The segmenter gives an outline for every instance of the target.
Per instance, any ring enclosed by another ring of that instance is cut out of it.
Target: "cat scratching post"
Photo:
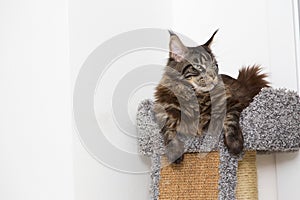
[[[151,199],[155,200],[190,199],[232,200],[237,199],[246,199],[253,200],[258,199],[256,165],[256,153],[282,152],[295,151],[300,149],[300,101],[298,95],[294,92],[281,89],[264,88],[254,99],[254,101],[241,113],[240,124],[244,137],[244,146],[245,152],[243,156],[237,157],[231,155],[224,146],[223,137],[205,134],[199,137],[191,137],[181,136],[181,140],[185,142],[185,150],[186,154],[183,163],[176,165],[168,165],[164,156],[164,150],[163,139],[159,133],[159,129],[154,120],[153,103],[151,100],[146,100],[141,103],[138,110],[137,119],[139,138],[140,151],[145,155],[150,157],[152,161],[151,171]]]

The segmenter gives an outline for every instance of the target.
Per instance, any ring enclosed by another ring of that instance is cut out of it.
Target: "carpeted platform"
[[[179,166],[169,165],[164,165],[163,156],[165,151],[162,137],[159,132],[158,126],[155,122],[154,114],[152,110],[153,106],[153,100],[146,100],[140,103],[137,115],[137,124],[139,139],[140,150],[142,154],[151,157],[152,161],[152,171],[151,175],[152,181],[150,188],[151,192],[151,197],[153,200],[164,199],[210,199],[233,200],[239,197],[239,199],[257,199],[257,192],[255,158],[256,153],[264,153],[294,151],[299,150],[300,144],[300,107],[299,96],[294,92],[283,89],[264,88],[254,99],[254,100],[242,113],[240,120],[240,125],[242,129],[245,141],[244,145],[246,153],[244,157],[240,156],[239,157],[231,156],[224,145],[223,138],[223,134],[215,135],[205,134],[199,137],[191,137],[181,136],[181,140],[185,142],[185,152],[193,153],[200,152],[195,154],[189,154],[185,159],[184,163]],[[211,193],[211,196],[202,197]],[[253,155],[247,159],[249,155]]]

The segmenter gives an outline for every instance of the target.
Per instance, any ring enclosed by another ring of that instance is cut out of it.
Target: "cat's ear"
[[[214,38],[214,37],[218,31],[220,29],[217,29],[206,43],[201,46],[205,46],[209,48],[210,48],[213,40]]]
[[[188,52],[188,51],[187,47],[183,44],[177,35],[173,32],[169,30],[170,36],[169,48],[170,52],[170,57],[174,59],[177,62],[181,62],[185,59],[184,58]]]

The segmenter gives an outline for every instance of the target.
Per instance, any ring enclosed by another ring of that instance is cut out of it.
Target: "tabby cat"
[[[154,110],[156,119],[161,128],[161,133],[163,136],[166,149],[166,155],[170,162],[179,163],[183,160],[184,146],[183,142],[178,137],[179,134],[188,135],[200,135],[206,132],[224,132],[225,135],[224,140],[229,152],[235,155],[240,153],[243,149],[243,136],[239,124],[239,120],[240,114],[244,108],[248,106],[254,96],[260,92],[261,88],[268,87],[268,83],[265,79],[267,76],[261,73],[261,68],[257,66],[242,68],[239,72],[238,78],[235,79],[227,75],[218,74],[218,66],[217,61],[211,49],[212,42],[217,30],[205,44],[194,47],[186,47],[175,33],[170,31],[169,53],[169,57],[165,71],[161,80],[155,91],[155,101]]]

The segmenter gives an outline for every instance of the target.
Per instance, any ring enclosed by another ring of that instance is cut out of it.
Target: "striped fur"
[[[183,44],[176,35],[172,32],[170,43],[175,41],[175,44],[170,44],[170,57],[161,80],[155,91],[155,103],[154,110],[157,121],[161,128],[161,132],[165,140],[167,158],[172,162],[178,163],[182,161],[184,148],[183,143],[177,138],[178,134],[193,135],[200,135],[204,132],[217,134],[224,130],[225,136],[225,143],[231,153],[238,154],[243,150],[243,137],[239,125],[239,119],[241,111],[249,105],[255,95],[259,92],[262,87],[268,87],[268,83],[265,79],[266,75],[260,73],[261,70],[259,66],[254,66],[241,69],[237,80],[227,75],[219,75],[217,63],[209,47],[213,37],[204,45],[197,47],[181,47]],[[176,55],[176,53],[182,53],[182,55]],[[175,46],[175,51],[171,48]]]

